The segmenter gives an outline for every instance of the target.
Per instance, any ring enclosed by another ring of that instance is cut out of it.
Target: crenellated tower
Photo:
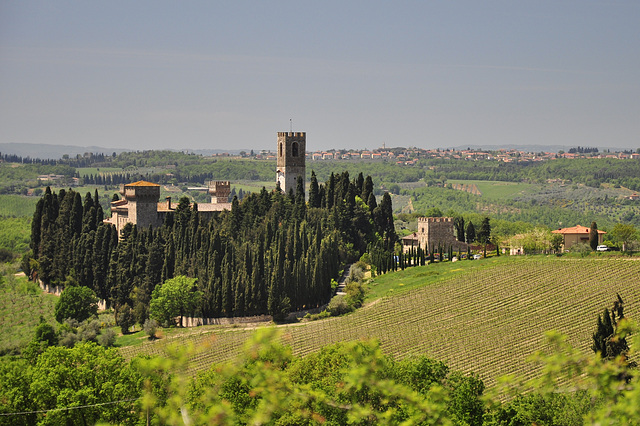
[[[306,174],[305,164],[306,148],[306,132],[278,132],[277,141],[277,175],[276,179],[280,186],[281,190],[288,194],[290,190],[296,191],[297,178],[301,176],[304,182]]]
[[[157,227],[162,226],[162,221],[157,212],[157,206],[160,196],[160,185],[144,181],[138,181],[138,182],[121,185],[120,193],[122,194],[128,205],[127,221],[137,225],[140,230],[150,226]]]

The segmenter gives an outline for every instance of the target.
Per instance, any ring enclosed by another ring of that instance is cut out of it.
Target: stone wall
[[[38,280],[38,284],[45,293],[52,294],[59,297],[63,293],[64,288],[60,286],[55,286],[43,283],[39,278]],[[107,308],[107,304],[106,300],[102,299],[98,299],[98,311],[105,311]]]
[[[188,317],[182,317],[182,327],[195,327],[205,325],[222,325],[245,324],[267,322],[274,320],[271,315],[259,315],[257,316],[239,317],[208,318]],[[316,314],[324,311],[329,304],[325,304],[317,308],[292,312],[287,316],[286,320],[291,321],[302,318],[308,314]]]

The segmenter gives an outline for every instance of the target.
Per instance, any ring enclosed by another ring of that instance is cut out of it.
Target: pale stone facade
[[[466,251],[468,246],[466,243],[457,240],[454,233],[453,217],[422,217],[418,219],[418,229],[416,236],[419,246],[428,252],[435,252],[441,247],[446,251],[450,246],[456,251]]]
[[[146,228],[150,226],[155,228],[161,226],[167,214],[175,211],[176,204],[172,204],[171,197],[167,197],[164,202],[159,202],[160,196],[160,185],[144,181],[140,181],[122,185],[120,192],[122,199],[111,203],[111,217],[103,221],[114,225],[120,233],[127,223],[135,224],[140,228]],[[231,209],[231,205],[228,201],[230,190],[230,185],[228,181],[215,181],[209,183],[208,191],[212,198],[212,202],[199,204],[197,209],[202,217],[210,216],[215,212]]]
[[[296,191],[297,178],[301,176],[304,182],[306,174],[306,132],[278,132],[277,137],[277,172],[276,181],[279,183],[281,190],[288,194],[290,190]]]

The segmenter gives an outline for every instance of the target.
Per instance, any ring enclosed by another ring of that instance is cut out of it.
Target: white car
[[[596,251],[602,252],[610,250],[609,249],[607,245],[598,245],[596,249]]]
[[[482,258],[482,255],[480,254],[477,254],[473,255],[473,258],[474,260],[478,260]]]

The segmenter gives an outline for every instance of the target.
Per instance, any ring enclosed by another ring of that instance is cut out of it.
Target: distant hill
[[[59,159],[66,155],[73,157],[79,154],[82,155],[86,153],[102,153],[110,155],[113,153],[119,154],[123,152],[136,151],[132,149],[118,148],[110,148],[94,146],[86,146],[86,147],[66,145],[33,144],[23,143],[0,143],[0,153],[5,154],[12,154],[24,157],[47,159]],[[208,156],[226,152],[232,154],[237,154],[242,150],[235,150],[203,149],[193,150],[188,149],[184,150],[172,150],[175,151],[184,151]]]

